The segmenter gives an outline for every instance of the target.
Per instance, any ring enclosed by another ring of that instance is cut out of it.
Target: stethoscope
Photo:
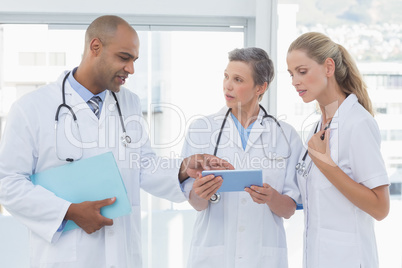
[[[295,168],[297,170],[298,174],[304,177],[305,178],[307,178],[313,162],[312,159],[307,167],[305,161],[306,159],[308,154],[308,150],[307,148],[302,158],[301,162],[298,163]],[[324,131],[328,129],[330,127],[332,120],[333,119],[331,119],[327,126],[324,129]],[[318,122],[314,131],[314,133],[313,135],[317,133],[318,127],[320,123]],[[320,137],[322,141],[323,139],[324,141],[325,134],[324,132]]]
[[[80,147],[81,149],[79,157],[75,159],[71,158],[68,158],[64,159],[60,157],[57,151],[57,131],[59,118],[59,114],[62,107],[67,108],[71,114],[73,118],[74,123],[76,126],[81,144],[82,146],[82,141],[77,120],[77,117],[71,106],[67,105],[65,99],[65,83],[70,73],[69,71],[65,76],[62,83],[62,97],[63,103],[58,106],[55,116],[55,126],[56,142],[55,151],[56,149],[56,154],[59,159],[59,160],[71,162],[81,159],[83,154],[83,149],[81,145]],[[111,91],[112,94],[116,102],[116,107],[117,105],[118,112],[123,133],[121,137],[122,144],[126,147],[131,143],[131,138],[130,136],[126,134],[126,129],[124,123],[122,114],[118,100],[114,92]]]
[[[260,109],[262,110],[264,114],[261,120],[260,124],[263,125],[263,123],[264,119],[268,118],[273,120],[279,128],[285,140],[288,147],[288,154],[285,156],[278,156],[273,158],[264,152],[266,156],[269,160],[283,160],[288,159],[291,155],[291,147],[289,142],[278,120],[273,116],[268,114],[266,110],[262,107],[264,106],[259,105]],[[231,108],[229,108],[225,115],[224,119],[221,126],[218,136],[214,151],[214,156],[216,156],[218,149],[220,141],[224,126],[231,111]],[[217,203],[219,202],[221,197],[220,193],[216,193],[211,196],[210,201],[212,203]]]

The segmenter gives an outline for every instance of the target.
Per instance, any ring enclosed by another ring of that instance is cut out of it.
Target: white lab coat
[[[78,141],[67,137],[71,132],[71,116],[65,108],[60,112],[57,153],[62,157],[71,156],[78,157],[82,151],[82,158],[86,158],[110,151],[113,152],[123,179],[132,207],[132,214],[114,219],[114,224],[89,235],[80,229],[60,233],[56,232],[62,222],[70,203],[56,196],[42,187],[33,185],[28,178],[31,174],[67,163],[58,159],[55,149],[55,140],[54,119],[56,110],[62,99],[61,85],[65,74],[62,74],[57,82],[50,84],[24,96],[14,104],[7,118],[7,124],[0,148],[0,201],[12,215],[28,227],[30,234],[31,267],[70,267],[77,268],[124,267],[141,267],[140,187],[151,194],[179,202],[185,200],[178,181],[178,170],[180,162],[176,160],[169,160],[157,158],[150,147],[145,123],[141,125],[142,116],[139,98],[124,87],[116,94],[124,117],[127,131],[133,141],[129,149],[123,146],[120,139],[122,131],[114,98],[108,90],[99,120],[93,113],[88,106],[66,80],[65,89],[66,103],[72,107],[76,113],[83,143],[85,148],[81,151],[69,143]]]
[[[369,215],[355,206],[335,188],[316,166],[312,163],[308,178],[298,175],[298,181],[303,200],[305,219],[304,244],[304,267],[313,268],[357,268],[374,268],[379,266],[378,261],[373,218]],[[380,135],[378,127],[373,117],[359,104],[355,95],[351,93],[340,106],[332,120],[330,127],[330,145],[331,157],[338,166],[351,178],[357,182],[371,189],[383,185],[389,184],[386,171],[380,150]],[[311,159],[307,156],[305,166],[309,166]],[[313,128],[308,139],[310,139],[317,124]],[[303,149],[300,159],[305,154]]]
[[[273,213],[266,204],[256,204],[246,191],[239,192],[221,193],[221,200],[215,204],[209,203],[208,209],[198,212],[192,239],[188,267],[199,268],[208,268],[213,267],[228,268],[287,267],[287,251],[285,231],[282,218]],[[285,160],[268,160],[267,155],[273,158],[275,154],[282,156],[288,156],[288,146],[279,128],[271,119],[265,119],[261,126],[262,111],[260,111],[259,117],[255,122],[250,134],[247,147],[243,150],[240,136],[232,118],[228,116],[219,145],[217,156],[229,161],[237,169],[263,169],[263,181],[275,188],[279,193],[286,194],[298,202],[300,194],[296,182],[295,167],[302,147],[301,140],[295,130],[289,125],[283,122],[280,123],[290,144],[291,150],[291,157]],[[227,107],[216,114],[199,119],[193,123],[189,129],[183,149],[183,157],[196,153],[206,153],[213,154],[217,138]],[[184,182],[184,188],[188,198],[194,179],[189,179]],[[261,147],[262,143],[266,146],[265,151]]]

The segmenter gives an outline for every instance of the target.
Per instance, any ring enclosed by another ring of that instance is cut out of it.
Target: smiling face
[[[326,67],[309,58],[305,52],[300,50],[293,50],[288,53],[287,58],[288,71],[292,78],[292,84],[295,88],[299,95],[303,100],[306,103],[316,100],[320,102],[320,98],[323,96],[328,85],[328,80]]]
[[[227,106],[236,112],[239,108],[244,112],[254,111],[258,105],[258,98],[265,90],[262,85],[255,85],[253,78],[253,73],[252,69],[250,65],[244,62],[240,61],[230,61],[224,73],[223,88],[225,98]]]
[[[101,49],[94,66],[97,84],[98,92],[108,89],[114,92],[118,92],[128,76],[129,75],[134,73],[134,63],[138,57],[139,53],[139,39],[137,34],[131,26],[124,24],[118,26],[114,36],[105,41],[97,39],[100,44]]]

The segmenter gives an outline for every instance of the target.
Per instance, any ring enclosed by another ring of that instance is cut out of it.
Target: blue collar
[[[87,102],[95,95],[86,88],[83,86],[78,82],[76,80],[73,76],[78,68],[79,67],[75,67],[70,74],[67,79],[71,86],[81,97],[85,102]],[[106,90],[104,90],[104,91],[96,95],[100,97],[102,101],[102,103],[104,102],[106,94]]]
[[[242,144],[244,151],[247,145],[247,142],[249,138],[250,133],[253,126],[256,121],[255,121],[248,126],[247,129],[244,128],[235,116],[231,113],[231,116],[236,126],[240,136]]]

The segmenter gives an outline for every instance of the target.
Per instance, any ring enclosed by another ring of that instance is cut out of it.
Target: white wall
[[[61,1],[47,0],[38,0],[34,1],[28,0],[17,0],[13,1],[5,0],[0,0],[0,12],[25,13],[37,12],[38,13],[60,13],[103,14],[121,14],[144,15],[192,16],[230,16],[251,17],[255,17],[255,4],[256,0],[205,0],[201,1],[187,0],[120,0],[122,1],[88,0],[84,1],[80,0]]]

